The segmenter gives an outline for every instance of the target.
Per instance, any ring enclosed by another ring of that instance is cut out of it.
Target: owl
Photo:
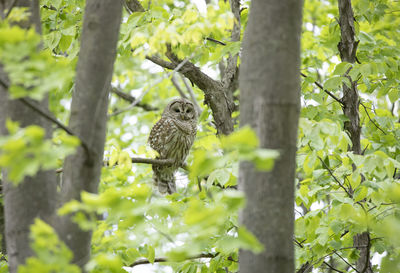
[[[166,166],[153,165],[153,176],[154,184],[162,194],[168,193],[169,194],[176,192],[175,178],[174,173],[184,162],[194,141],[197,131],[197,121],[198,115],[192,102],[186,99],[181,98],[170,101],[164,110],[161,118],[153,127],[150,133],[148,141],[151,147],[159,153],[158,159],[174,159],[174,164]]]

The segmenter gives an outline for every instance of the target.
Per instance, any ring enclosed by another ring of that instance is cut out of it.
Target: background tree
[[[12,170],[7,172],[3,170],[2,189],[4,196],[3,202],[4,206],[5,230],[4,234],[6,241],[10,272],[16,272],[18,265],[24,263],[25,259],[33,254],[32,250],[26,243],[29,239],[29,229],[35,218],[38,217],[51,224],[56,203],[56,175],[54,171],[49,170],[45,170],[32,173],[33,176],[24,178],[16,188],[11,182],[13,175],[15,178],[15,174]],[[52,133],[52,127],[49,121],[29,106],[33,102],[28,98],[12,100],[7,90],[9,86],[9,79],[1,66],[0,68],[1,85],[0,88],[0,132],[2,136],[13,132],[12,126],[6,126],[6,119],[9,118],[15,121],[18,121],[21,126],[26,127],[34,124],[43,128],[41,132],[43,140],[51,137]],[[20,1],[14,4],[18,7],[26,7],[31,15],[23,21],[19,21],[18,25],[25,28],[32,27],[39,35],[41,32],[41,24],[39,14],[39,5],[38,1]],[[48,108],[48,97],[44,96],[37,104],[40,108],[41,106],[46,112]],[[4,14],[8,12],[5,7],[9,7],[13,4],[12,1],[4,1],[1,13]],[[34,138],[36,133],[32,129],[29,135]],[[22,162],[14,162],[20,164],[27,164]],[[13,147],[8,146],[10,150]]]
[[[251,164],[242,163],[239,172],[239,186],[246,194],[248,203],[241,215],[241,222],[251,230],[265,247],[265,251],[257,255],[247,251],[240,251],[240,272],[294,272],[294,252],[292,240],[294,228],[294,212],[293,208],[296,146],[300,101],[300,83],[299,79],[300,59],[300,38],[302,5],[301,1],[252,1],[251,6],[250,17],[244,38],[240,80],[241,97],[240,102],[240,126],[252,125],[260,139],[261,147],[275,149],[280,152],[280,157],[276,161],[271,172],[256,171]]]

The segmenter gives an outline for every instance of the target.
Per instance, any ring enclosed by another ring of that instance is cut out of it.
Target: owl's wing
[[[149,137],[148,142],[153,149],[155,150],[162,156],[163,147],[169,142],[169,138],[176,132],[176,127],[174,123],[171,119],[167,118],[161,118],[153,127],[150,133]]]

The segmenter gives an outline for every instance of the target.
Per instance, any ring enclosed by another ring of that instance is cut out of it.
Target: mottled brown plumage
[[[193,103],[186,99],[181,98],[172,100],[165,108],[161,118],[153,127],[150,133],[148,141],[151,147],[159,153],[159,159],[173,159],[174,163],[170,166],[161,166],[153,165],[153,177],[155,186],[157,186],[160,193],[168,193],[170,194],[176,191],[175,180],[174,173],[184,162],[194,141],[197,130],[197,114]]]

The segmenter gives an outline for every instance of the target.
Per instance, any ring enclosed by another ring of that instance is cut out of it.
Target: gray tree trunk
[[[56,175],[54,171],[41,171],[32,177],[26,177],[21,184],[16,187],[8,181],[6,172],[3,172],[4,215],[5,217],[5,234],[10,273],[17,272],[18,265],[23,264],[26,258],[32,255],[32,251],[29,245],[29,238],[30,226],[33,222],[34,218],[39,217],[48,223],[52,224],[52,217],[56,202]],[[25,127],[34,124],[41,126],[46,130],[46,137],[50,138],[52,134],[51,124],[44,118],[21,102],[21,100],[11,100],[8,95],[7,88],[8,83],[7,76],[0,66],[0,74],[2,85],[0,85],[0,132],[3,136],[8,133],[5,127],[5,122],[7,118],[19,122],[21,127]],[[34,26],[36,30],[40,33],[39,3],[36,1],[17,1],[14,6],[25,6],[29,8],[31,15],[29,21],[23,23],[23,27]],[[43,109],[48,109],[48,100],[46,99],[36,104]],[[6,1],[5,6],[10,8],[12,1]]]
[[[302,1],[294,0],[252,0],[251,5],[249,22],[245,33],[241,69],[239,79],[240,93],[240,120],[241,126],[252,125],[260,139],[261,147],[280,150],[281,155],[271,172],[256,171],[250,163],[241,163],[239,174],[239,189],[245,191],[247,198],[247,205],[240,216],[240,220],[260,241],[265,247],[265,251],[258,255],[240,249],[239,258],[240,273],[266,272],[277,273],[294,272],[294,248],[293,243],[294,217],[294,183],[296,146],[300,101],[300,82],[299,78],[300,56],[300,39],[302,16]]]
[[[116,50],[122,11],[122,1],[104,0],[88,0],[86,4],[82,34],[81,46],[77,68],[75,89],[72,98],[71,113],[69,125],[74,132],[83,142],[77,152],[65,160],[62,189],[62,204],[73,199],[80,200],[80,191],[97,192],[102,164],[106,130],[108,98],[113,70],[113,66],[116,56]],[[74,253],[74,262],[82,267],[89,260],[90,252],[91,233],[83,231],[68,217],[63,217],[58,223],[57,229],[59,234]]]

